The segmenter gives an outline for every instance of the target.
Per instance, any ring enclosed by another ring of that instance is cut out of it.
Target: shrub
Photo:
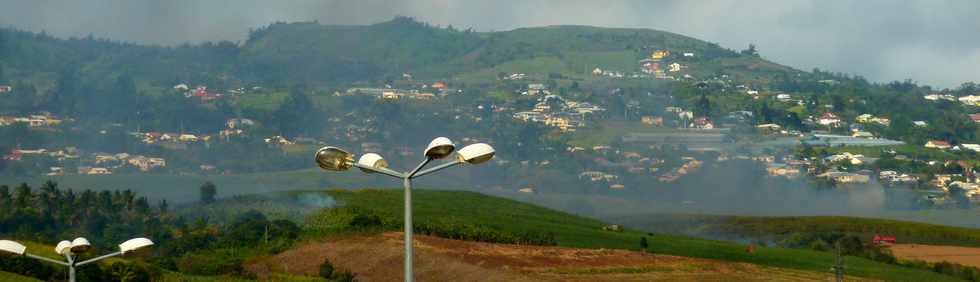
[[[321,263],[319,270],[319,274],[321,278],[329,279],[333,276],[335,268],[329,260],[330,259],[324,259],[323,263]]]
[[[338,271],[332,263],[328,259],[324,259],[320,266],[319,273],[320,277],[324,278],[331,281],[344,282],[351,282],[356,281],[356,274],[348,270],[344,269]]]

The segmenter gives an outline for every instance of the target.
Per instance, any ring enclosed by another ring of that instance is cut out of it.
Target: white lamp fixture
[[[368,153],[361,156],[358,161],[358,165],[365,167],[375,168],[376,169],[383,168],[387,168],[388,164],[381,155],[374,153]],[[359,168],[366,173],[373,173],[373,171],[365,168]]]
[[[141,249],[154,245],[154,244],[150,239],[144,238],[135,238],[126,241],[119,245],[120,253],[124,254]]]
[[[80,237],[73,240],[69,249],[71,253],[75,254],[79,254],[84,253],[90,250],[91,248],[91,244],[86,238]]]
[[[0,254],[23,255],[26,250],[26,246],[14,241],[6,240],[0,240]]]
[[[64,240],[57,244],[55,248],[55,252],[60,255],[68,255],[70,251],[71,245],[72,245],[70,241]]]
[[[478,164],[486,162],[493,158],[495,154],[495,150],[489,145],[484,143],[475,143],[467,146],[458,151],[457,156],[459,160],[471,164]]]
[[[315,155],[315,161],[322,169],[334,171],[344,171],[350,169],[353,165],[354,155],[335,147],[327,146],[329,147],[324,147],[318,150]]]
[[[450,155],[455,149],[455,145],[453,144],[451,140],[445,137],[439,137],[432,140],[424,152],[425,156],[434,159],[440,159]]]

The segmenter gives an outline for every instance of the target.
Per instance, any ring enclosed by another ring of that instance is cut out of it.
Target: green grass
[[[416,190],[413,195],[415,223],[419,224],[446,218],[453,218],[503,231],[517,232],[526,231],[554,233],[558,246],[590,248],[639,249],[639,239],[647,234],[637,231],[613,232],[600,229],[606,224],[598,221],[515,201],[468,192]],[[821,272],[826,272],[835,261],[831,253],[804,250],[761,247],[753,254],[745,253],[745,246],[736,243],[673,235],[654,234],[648,237],[650,251],[663,254],[759,264],[763,265]],[[402,215],[402,190],[370,190],[348,191],[333,190],[325,192],[336,199],[342,205],[370,210],[398,221]],[[934,273],[929,271],[889,265],[855,257],[847,257],[849,275],[895,281],[956,281],[955,278]]]
[[[12,273],[0,271],[0,281],[9,282],[24,282],[43,281],[37,279],[20,275]]]

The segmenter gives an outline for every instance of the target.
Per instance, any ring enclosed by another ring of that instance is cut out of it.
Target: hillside
[[[781,217],[722,216],[706,215],[683,215],[656,214],[622,217],[614,220],[639,229],[657,232],[685,234],[713,238],[723,238],[731,240],[752,241],[762,240],[767,241],[776,241],[803,234],[821,234],[838,233],[855,235],[869,240],[875,234],[896,236],[900,243],[907,243],[972,247],[980,247],[980,230],[971,228],[956,227],[906,221],[869,218],[839,217],[823,216]]]
[[[282,86],[299,84],[338,85],[395,79],[405,73],[417,73],[418,78],[433,79],[472,76],[494,79],[498,71],[508,71],[509,67],[536,60],[553,60],[552,64],[541,64],[523,72],[538,70],[574,77],[586,76],[596,66],[625,72],[638,70],[637,61],[648,57],[652,51],[693,52],[698,57],[684,59],[696,74],[712,75],[724,69],[745,77],[778,75],[794,70],[753,56],[744,56],[715,44],[668,32],[645,29],[604,28],[581,26],[550,26],[495,32],[477,32],[432,26],[409,18],[400,17],[386,22],[364,26],[323,25],[315,22],[276,23],[252,31],[247,41],[240,44],[222,42],[172,47],[146,46],[95,38],[58,39],[45,35],[0,28],[0,60],[4,80],[29,80],[42,92],[55,91],[56,82],[74,74],[74,79],[88,83],[104,84],[123,74],[134,78],[141,91],[159,93],[182,81],[198,81],[217,86],[260,83]]]
[[[640,250],[639,238],[646,237],[649,243],[647,251],[657,254],[749,263],[764,266],[823,272],[835,261],[831,253],[794,249],[760,247],[753,253],[747,253],[745,245],[724,241],[708,240],[674,235],[652,234],[631,230],[621,232],[605,231],[602,222],[515,201],[467,192],[418,190],[414,193],[416,230],[420,235],[429,234],[439,237],[495,242],[506,241],[512,237],[547,235],[554,240],[544,242],[562,247]],[[384,231],[397,231],[401,229],[401,190],[331,190],[324,192],[291,192],[284,194],[296,199],[324,196],[323,200],[337,204],[336,208],[322,210],[308,216],[304,228],[307,237],[315,242],[324,238],[332,238]],[[848,274],[861,277],[889,280],[955,280],[950,277],[927,271],[876,262],[856,257],[847,257]],[[260,196],[224,200],[222,209],[276,209],[289,204],[271,204],[281,200],[284,193],[270,195],[268,203],[263,203]]]

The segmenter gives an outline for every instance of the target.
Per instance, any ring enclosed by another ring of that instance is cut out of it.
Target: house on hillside
[[[841,119],[835,114],[831,112],[827,112],[823,114],[817,119],[817,123],[824,126],[837,126],[841,123]]]
[[[883,245],[887,245],[896,244],[897,241],[895,236],[884,236],[877,234],[876,233],[872,239],[872,244],[880,246]]]
[[[768,124],[761,124],[756,126],[757,129],[764,134],[767,134],[779,132],[781,128],[781,126],[777,124],[770,123]]]
[[[648,116],[642,116],[641,119],[641,123],[648,125],[655,126],[663,126],[663,119],[662,117]]]
[[[431,88],[439,90],[446,90],[448,87],[448,85],[442,82],[436,82],[429,86],[431,87]]]
[[[707,117],[698,117],[693,120],[691,127],[701,129],[712,129],[714,128],[713,124],[709,118]]]
[[[976,106],[980,106],[980,96],[976,95],[969,95],[967,96],[959,97],[958,100],[962,103],[966,105]]]
[[[969,117],[972,121],[976,123],[980,123],[980,113],[976,113],[978,114],[970,114]]]
[[[180,136],[179,134],[178,140],[182,142],[195,142],[199,141],[199,137],[196,136],[192,134],[181,134]]]
[[[924,99],[932,101],[944,100],[949,101],[956,101],[956,97],[951,95],[945,94],[931,94],[923,96]]]
[[[952,147],[950,143],[946,141],[938,140],[930,140],[923,146],[927,148],[942,149],[948,149]]]

